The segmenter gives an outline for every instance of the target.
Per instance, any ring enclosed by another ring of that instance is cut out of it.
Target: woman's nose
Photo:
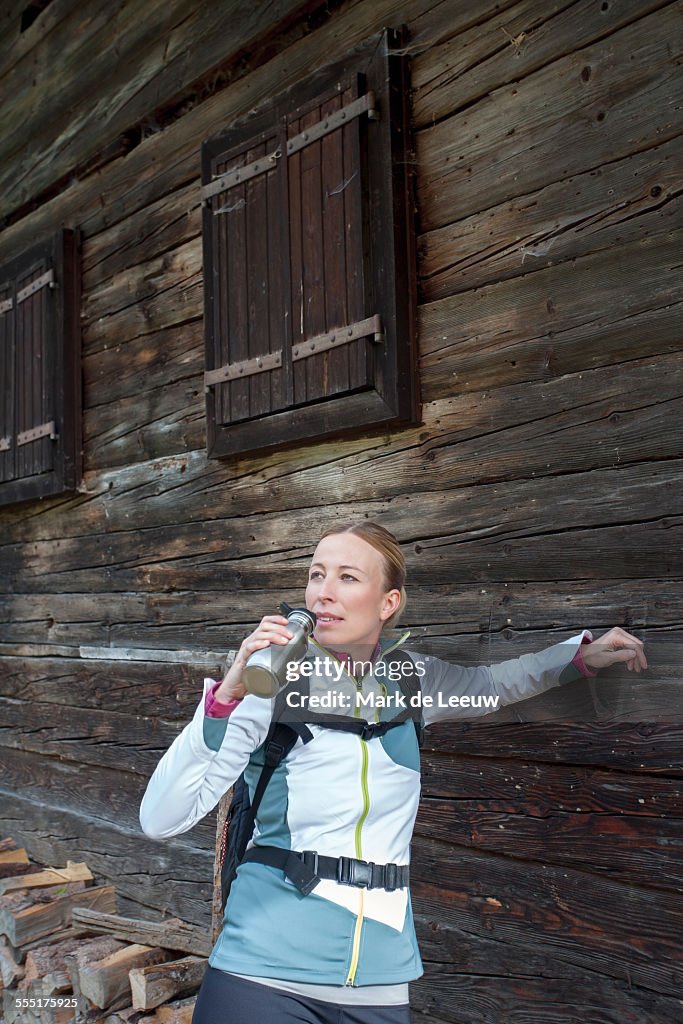
[[[335,595],[334,588],[334,583],[328,579],[324,579],[321,583],[318,595],[319,600],[334,600]]]

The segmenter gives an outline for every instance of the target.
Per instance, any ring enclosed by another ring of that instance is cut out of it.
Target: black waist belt
[[[330,879],[342,884],[372,889],[381,888],[390,891],[409,886],[409,865],[378,864],[348,857],[336,858],[320,855],[315,851],[297,852],[271,846],[253,846],[244,855],[243,862],[251,861],[282,869],[286,876],[304,895],[308,895],[322,879]]]

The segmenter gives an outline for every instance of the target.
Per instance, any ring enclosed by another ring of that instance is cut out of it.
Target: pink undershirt
[[[228,717],[241,702],[242,698],[234,699],[227,703],[219,702],[215,697],[215,692],[221,684],[220,679],[206,692],[204,708],[206,717],[217,718]],[[589,670],[583,659],[580,646],[572,660],[573,665],[584,677],[595,677],[597,673]],[[350,656],[345,654],[332,652],[340,661],[348,666],[351,660]],[[380,646],[378,642],[371,659],[374,663],[380,652]],[[591,642],[585,634],[582,638],[582,644]]]

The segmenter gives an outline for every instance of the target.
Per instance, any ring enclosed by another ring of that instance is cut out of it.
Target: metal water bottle
[[[299,663],[307,651],[308,638],[316,625],[316,617],[314,613],[305,608],[292,608],[283,602],[279,605],[281,613],[287,617],[289,630],[293,634],[292,638],[286,645],[272,644],[268,647],[254,652],[248,659],[242,674],[242,682],[248,692],[266,698],[274,697],[287,682],[287,665],[293,663]]]

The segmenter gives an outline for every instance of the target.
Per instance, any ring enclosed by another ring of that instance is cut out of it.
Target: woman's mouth
[[[333,624],[337,622],[342,621],[339,617],[329,615],[317,614],[316,619],[316,624],[321,625],[328,625]]]

